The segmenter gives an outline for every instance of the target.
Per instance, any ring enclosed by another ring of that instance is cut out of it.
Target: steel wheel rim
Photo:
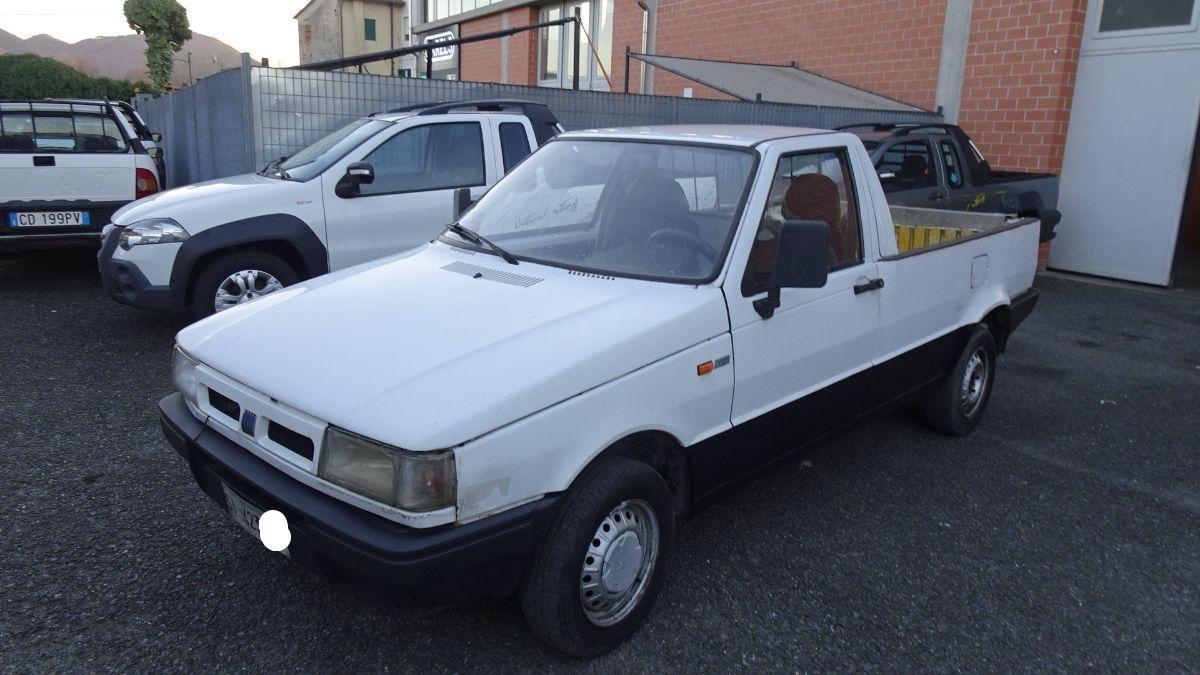
[[[961,386],[961,403],[963,412],[968,418],[977,413],[983,402],[990,376],[987,351],[982,347],[978,347],[971,356],[965,369]]]
[[[660,535],[656,512],[649,503],[640,499],[632,499],[621,503],[606,515],[597,528],[587,546],[580,575],[580,597],[585,615],[592,624],[603,627],[617,623],[630,614],[645,594],[657,560]]]
[[[283,289],[282,283],[272,275],[262,270],[242,270],[233,273],[227,277],[219,284],[214,297],[214,308],[217,313],[241,304],[245,303],[262,296]]]

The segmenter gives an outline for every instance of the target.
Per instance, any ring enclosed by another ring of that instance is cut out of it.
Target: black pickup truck
[[[1057,176],[1047,173],[1027,173],[993,170],[976,146],[959,126],[943,123],[868,123],[842,127],[838,130],[854,133],[860,137],[873,161],[889,203],[902,206],[964,211],[999,212],[1038,217],[1043,223],[1043,241],[1053,238],[1053,227],[1062,219],[1057,209],[1059,185]]]

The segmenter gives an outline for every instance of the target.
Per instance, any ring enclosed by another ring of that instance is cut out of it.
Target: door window
[[[923,141],[897,143],[888,148],[877,164],[877,170],[882,174],[887,173],[893,176],[885,178],[881,176],[881,182],[885,192],[889,192],[937,186],[937,182],[933,167],[933,155],[928,143]]]
[[[941,140],[940,147],[942,156],[944,173],[947,186],[951,188],[957,188],[962,187],[963,183],[962,169],[957,150],[951,142],[946,140]]]
[[[845,154],[841,151],[819,151],[784,156],[780,159],[771,190],[750,255],[749,263],[742,284],[743,296],[750,296],[767,290],[778,249],[778,237],[784,220],[818,220],[826,223],[830,229],[830,244],[828,254],[828,266],[831,271],[853,266],[863,262],[860,224],[856,206],[856,199]]]
[[[372,165],[375,173],[374,183],[360,185],[361,195],[386,194],[480,186],[485,184],[484,154],[481,128],[478,122],[428,124],[408,129],[397,134],[372,151],[364,160]]]
[[[521,123],[500,123],[499,130],[504,166],[504,172],[507,173],[531,152],[526,130]]]

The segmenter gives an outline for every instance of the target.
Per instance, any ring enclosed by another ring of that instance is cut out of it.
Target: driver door
[[[453,217],[453,192],[460,187],[472,188],[472,198],[480,197],[485,189],[499,177],[492,143],[485,143],[486,120],[456,114],[452,119],[440,119],[403,128],[377,142],[366,144],[350,153],[322,176],[331,271],[340,269],[420,246],[437,236]],[[337,194],[337,185],[349,164],[362,161],[372,164],[375,181],[360,186],[357,194],[342,197]]]
[[[880,295],[869,282],[878,278],[872,213],[862,214],[856,188],[873,168],[865,153],[852,154],[847,147],[820,147],[810,138],[777,143],[763,158],[764,165],[775,167],[768,194],[747,203],[753,240],[739,244],[740,251],[750,246],[743,272],[725,281],[734,348],[735,392],[731,420],[746,440],[729,460],[744,472],[849,423],[862,413],[880,315]],[[779,307],[766,319],[756,310],[755,301],[766,297],[778,247],[778,236],[783,220],[816,220],[829,224],[828,279],[823,288],[782,288]]]

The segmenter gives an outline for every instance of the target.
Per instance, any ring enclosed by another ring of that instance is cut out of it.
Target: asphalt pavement
[[[648,671],[1193,670],[1200,664],[1200,298],[1040,277],[1041,302],[1001,360],[995,392],[983,424],[966,440],[938,436],[905,411],[875,421],[797,462],[770,472],[700,513],[683,528],[664,593],[644,629],[623,647],[590,663],[570,661],[544,648],[527,632],[514,602],[484,602],[434,611],[403,608],[318,579],[246,535],[193,484],[186,464],[161,438],[154,403],[170,390],[171,338],[182,322],[113,304],[102,292],[91,253],[83,251],[0,259],[0,669],[8,671],[424,671],[543,670]]]

